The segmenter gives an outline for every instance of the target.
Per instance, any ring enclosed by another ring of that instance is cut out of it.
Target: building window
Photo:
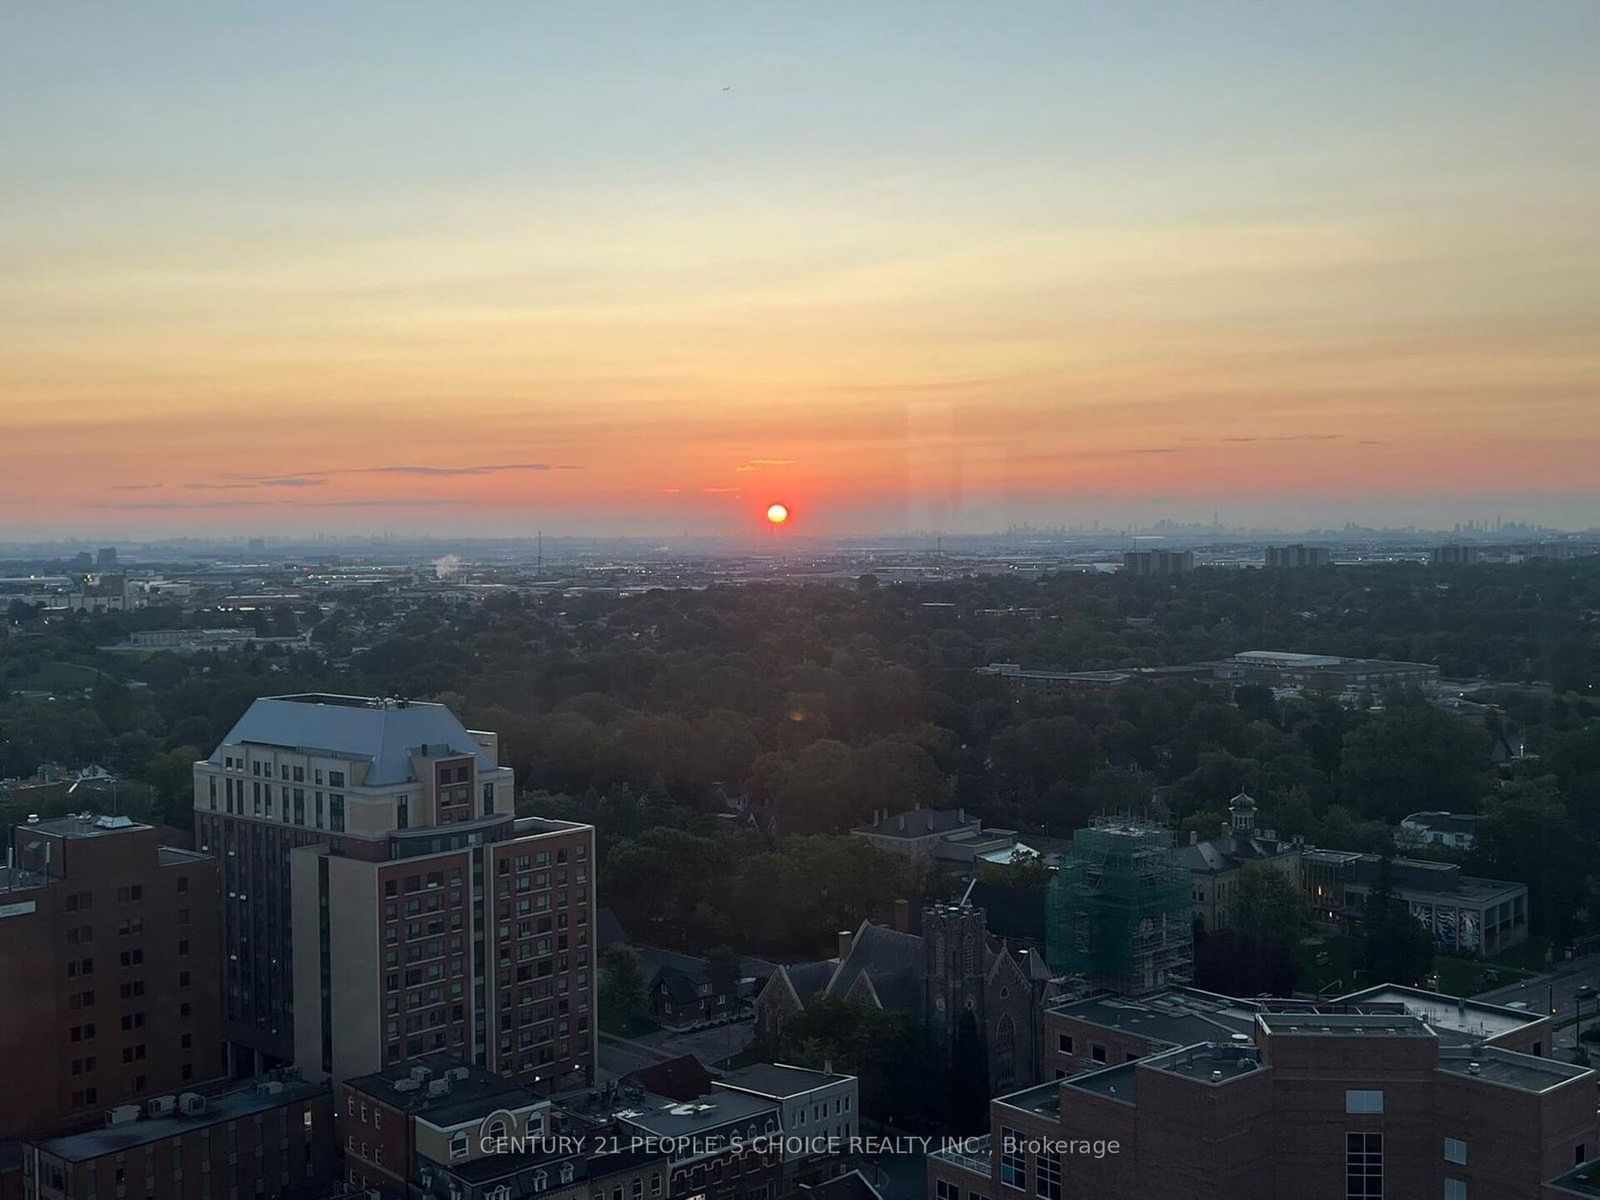
[[[1382,1135],[1377,1133],[1347,1133],[1346,1138],[1346,1200],[1383,1200],[1383,1168]]]
[[[955,1185],[939,1178],[936,1182],[935,1191],[935,1200],[959,1200],[959,1188]]]
[[[1383,1092],[1374,1090],[1346,1090],[1346,1114],[1382,1114],[1384,1110]]]
[[[466,1158],[469,1152],[468,1137],[465,1132],[452,1135],[449,1144],[449,1153],[452,1160]]]
[[[1446,1178],[1444,1182],[1444,1200],[1468,1200],[1467,1182],[1458,1179]]]
[[[1043,1200],[1061,1200],[1061,1164],[1059,1155],[1055,1153],[1036,1154],[1035,1163],[1035,1194]]]
[[[1070,1054],[1074,1053],[1074,1045],[1072,1036],[1067,1034],[1058,1034],[1058,1052],[1065,1054]]]
[[[1094,1062],[1105,1063],[1107,1060],[1107,1053],[1105,1045],[1095,1044],[1091,1044],[1091,1056]]]
[[[1021,1148],[1023,1138],[1017,1130],[1001,1127],[1001,1158],[1000,1172],[1001,1182],[1007,1186],[1026,1191],[1027,1179],[1026,1157]]]
[[[1461,1165],[1466,1165],[1468,1161],[1467,1154],[1467,1145],[1464,1140],[1447,1137],[1444,1140],[1444,1159],[1448,1162]]]

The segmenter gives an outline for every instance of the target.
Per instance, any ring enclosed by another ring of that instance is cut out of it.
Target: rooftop
[[[1364,1035],[1394,1037],[1433,1037],[1433,1031],[1419,1018],[1404,1014],[1329,1013],[1323,1012],[1261,1013],[1257,1018],[1270,1035],[1341,1037]]]
[[[1137,1000],[1131,1000],[1109,995],[1071,1002],[1058,1006],[1054,1011],[1092,1024],[1135,1033],[1149,1040],[1179,1046],[1214,1041],[1234,1033],[1249,1033],[1258,1007],[1255,1003],[1189,989],[1174,988]]]
[[[1408,1013],[1425,1021],[1442,1035],[1448,1033],[1463,1034],[1482,1039],[1494,1038],[1545,1018],[1540,1013],[1513,1009],[1476,1000],[1454,998],[1440,994],[1394,984],[1382,984],[1342,998],[1343,1003],[1364,1005],[1399,1004]]]
[[[768,1118],[776,1119],[778,1108],[774,1101],[737,1091],[717,1091],[704,1098],[683,1102],[646,1092],[641,1103],[618,1110],[614,1116],[656,1138],[705,1138],[711,1132],[732,1125],[754,1124],[763,1132]]]
[[[204,1111],[192,1116],[179,1113],[164,1118],[144,1119],[35,1142],[44,1152],[70,1162],[80,1162],[171,1138],[287,1105],[311,1100],[329,1091],[326,1084],[292,1080],[282,1082],[279,1091],[270,1093],[254,1084],[230,1092],[207,1096]]]
[[[771,1098],[779,1099],[802,1095],[819,1088],[852,1080],[853,1076],[831,1073],[776,1063],[759,1063],[725,1073],[718,1082],[725,1086]]]
[[[1600,1160],[1590,1160],[1573,1168],[1568,1172],[1546,1183],[1546,1189],[1587,1197],[1600,1197]]]
[[[1136,1103],[1138,1062],[1128,1062],[1062,1080],[1060,1086],[1073,1088],[1129,1104]],[[1059,1111],[1059,1106],[1054,1109],[1041,1109],[1036,1111],[1055,1113]]]
[[[132,831],[147,830],[154,827],[120,815],[96,815],[86,812],[28,822],[17,827],[19,834],[30,832],[41,832],[60,837],[75,839],[99,838]]]
[[[412,756],[424,748],[435,758],[445,753],[475,756],[481,772],[495,771],[498,765],[446,706],[434,703],[312,693],[255,699],[207,761],[221,765],[223,746],[251,744],[364,760],[371,763],[361,786],[382,786],[414,781]]]
[[[949,832],[966,826],[979,824],[977,817],[969,817],[962,809],[930,809],[918,808],[906,812],[889,814],[874,822],[855,826],[856,831],[881,836],[907,838],[921,838]]]
[[[1140,1065],[1213,1085],[1221,1084],[1247,1076],[1262,1069],[1258,1049],[1244,1034],[1237,1034],[1227,1042],[1206,1043],[1185,1047],[1141,1060]]]
[[[1479,1078],[1487,1082],[1531,1093],[1540,1093],[1586,1077],[1592,1090],[1595,1073],[1590,1069],[1546,1058],[1516,1053],[1498,1047],[1446,1047],[1440,1052],[1439,1070],[1457,1075]]]
[[[482,1068],[468,1065],[447,1054],[439,1054],[347,1080],[345,1085],[404,1112],[425,1117],[431,1124],[446,1125],[487,1115],[499,1109],[525,1107],[539,1100],[529,1089]],[[440,1094],[429,1094],[429,1084],[435,1085],[444,1080],[448,1088]]]

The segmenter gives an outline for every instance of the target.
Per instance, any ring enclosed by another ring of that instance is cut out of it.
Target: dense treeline
[[[712,797],[747,798],[789,835],[835,835],[876,810],[958,804],[1025,833],[1067,834],[1096,811],[1148,806],[1157,787],[1175,823],[1212,832],[1232,794],[1246,789],[1261,802],[1264,823],[1323,845],[1379,849],[1404,814],[1429,807],[1485,813],[1474,868],[1533,881],[1552,937],[1587,918],[1589,860],[1600,843],[1600,733],[1593,687],[1600,678],[1600,559],[1427,569],[1406,564],[1284,572],[1202,570],[1174,581],[1072,574],[1031,581],[976,579],[919,585],[721,587],[630,596],[495,596],[480,604],[400,599],[352,588],[330,609],[253,614],[262,633],[309,632],[310,648],[128,658],[96,650],[135,628],[236,623],[229,615],[154,609],[49,623],[12,607],[13,636],[0,642],[0,688],[21,693],[50,680],[56,699],[0,698],[0,776],[28,776],[41,762],[96,763],[143,785],[150,811],[187,825],[189,762],[209,751],[255,695],[317,689],[443,698],[475,726],[496,729],[521,785],[600,812],[611,832],[614,895],[624,896],[635,868],[683,890],[671,910],[691,915],[662,936],[678,944],[717,944],[740,935],[739,879],[785,868],[761,854],[792,854],[805,840],[774,850],[695,822]],[[1498,711],[1470,717],[1400,694],[1367,711],[1188,681],[1135,681],[1106,694],[1015,704],[999,680],[973,672],[991,660],[1076,670],[1165,665],[1260,648],[1434,661],[1446,675],[1547,682],[1550,690],[1497,695]],[[839,914],[798,908],[779,946],[815,939]],[[1532,756],[1498,762],[1524,737]],[[879,904],[882,891],[849,902]]]

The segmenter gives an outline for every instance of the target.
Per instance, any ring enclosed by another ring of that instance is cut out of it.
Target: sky
[[[0,26],[0,536],[428,532],[466,535],[756,532],[769,501],[788,503],[796,532],[986,531],[1007,526],[1203,518],[1286,527],[1513,518],[1579,528],[1600,525],[1600,6],[1594,0],[1210,3],[870,0],[269,4],[17,0]]]

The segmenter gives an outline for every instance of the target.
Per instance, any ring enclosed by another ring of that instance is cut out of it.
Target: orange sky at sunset
[[[1070,77],[1080,37],[1131,38],[1108,16],[1087,35],[1025,4],[1005,28],[972,33],[960,8],[903,54],[868,15],[761,17],[695,4],[681,25],[620,34],[493,5],[481,28],[448,30],[453,52],[482,55],[470,76],[424,63],[450,19],[414,9],[366,50],[367,24],[312,34],[273,22],[248,46],[228,21],[153,10],[149,23],[79,39],[41,11],[24,22],[30,60],[0,61],[0,116],[32,113],[13,157],[25,181],[0,206],[0,534],[366,531],[760,533],[769,501],[789,503],[795,532],[999,529],[1007,524],[1210,517],[1270,524],[1441,521],[1494,514],[1583,527],[1600,523],[1600,297],[1594,126],[1572,115],[1600,104],[1578,50],[1594,10],[1555,4],[1528,28],[1529,60],[1484,68],[1503,33],[1485,8],[1430,47],[1427,28],[1393,38],[1389,63],[1357,62],[1369,30],[1353,11],[1342,54],[1328,46],[1327,14],[1250,31],[1292,57],[1282,76],[1254,56],[1223,86],[1181,29],[1137,43],[1150,86],[1207,98],[1124,113],[1120,75],[1090,54],[1078,79],[1001,69],[1050,52]],[[995,70],[950,67],[968,35],[985,39]],[[818,77],[784,38],[838,61]],[[226,70],[189,72],[185,55],[220,56]]]

